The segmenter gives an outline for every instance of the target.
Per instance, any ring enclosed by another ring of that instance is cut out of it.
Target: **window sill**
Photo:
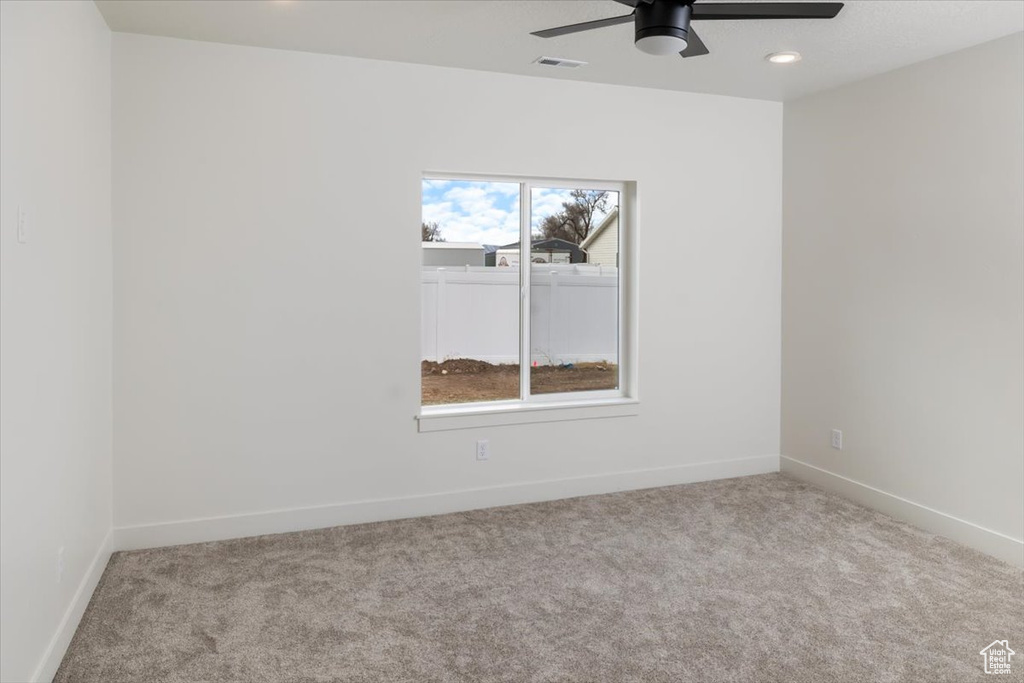
[[[417,417],[419,432],[429,432],[524,424],[635,416],[639,414],[639,401],[631,398],[617,398],[553,403],[510,403],[505,405],[424,407]]]

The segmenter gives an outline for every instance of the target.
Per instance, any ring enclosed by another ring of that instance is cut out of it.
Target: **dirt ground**
[[[496,365],[472,359],[453,359],[439,364],[432,361],[422,361],[421,366],[423,405],[430,405],[514,399],[519,399],[519,364]],[[618,381],[617,365],[608,363],[579,363],[571,367],[551,366],[538,366],[531,369],[531,392],[535,394],[616,389]]]

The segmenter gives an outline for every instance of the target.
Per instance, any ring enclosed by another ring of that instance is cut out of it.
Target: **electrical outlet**
[[[484,461],[489,460],[490,451],[489,440],[478,440],[476,447],[476,459],[479,461]]]
[[[64,570],[64,548],[63,546],[57,549],[56,564],[56,580],[58,584],[62,581]]]
[[[28,208],[19,206],[18,209],[17,234],[17,241],[23,244],[28,243],[29,239],[30,218]]]
[[[838,450],[843,450],[843,435],[842,431],[834,428],[831,432],[831,447]]]

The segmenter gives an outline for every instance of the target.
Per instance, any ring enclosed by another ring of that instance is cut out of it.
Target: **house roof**
[[[558,238],[552,238],[533,242],[531,246],[532,250],[562,250],[571,251],[580,250],[579,246],[572,242]],[[519,241],[510,244],[504,245],[499,249],[517,249],[521,246]]]
[[[589,246],[597,237],[603,231],[617,219],[618,215],[618,207],[614,207],[599,224],[583,241],[580,245],[580,248],[586,250]]]

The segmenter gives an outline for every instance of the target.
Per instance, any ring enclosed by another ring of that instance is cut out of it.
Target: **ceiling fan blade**
[[[695,57],[709,54],[709,50],[691,26],[688,31],[687,42],[687,47],[679,53],[683,58]]]
[[[650,4],[655,0],[614,0],[620,3],[635,8],[639,4]]]
[[[544,38],[549,38],[574,33],[632,22],[634,18],[634,14],[627,15],[569,25],[533,32],[530,34],[532,35]]]
[[[691,20],[759,20],[782,19],[830,19],[835,17],[844,6],[843,2],[747,2],[713,3],[694,2],[693,6]]]

